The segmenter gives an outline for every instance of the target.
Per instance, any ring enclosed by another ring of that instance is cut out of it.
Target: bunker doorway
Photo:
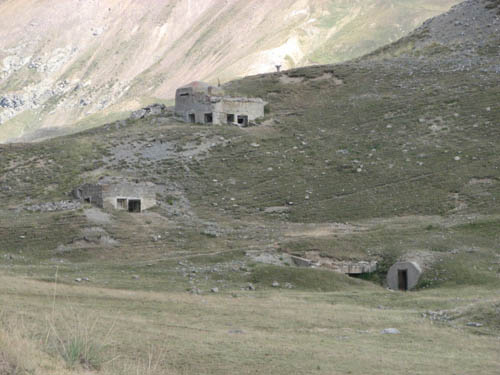
[[[248,116],[242,115],[238,115],[237,120],[238,124],[245,127],[248,125]]]
[[[209,124],[213,123],[213,114],[211,113],[206,113],[204,116],[205,123],[208,124]]]
[[[235,115],[233,114],[228,114],[227,117],[227,123],[229,124],[233,124],[235,121]]]
[[[398,289],[403,291],[407,291],[408,289],[408,273],[407,269],[403,269],[405,270],[398,270]]]
[[[129,212],[140,213],[141,211],[141,200],[139,199],[129,199],[128,202],[128,210]]]
[[[195,118],[195,114],[189,114],[189,122],[191,123],[195,123],[196,119]]]
[[[120,209],[127,209],[127,199],[125,198],[118,198],[117,201],[117,208]]]

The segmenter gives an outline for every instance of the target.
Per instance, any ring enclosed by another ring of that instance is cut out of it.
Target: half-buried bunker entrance
[[[390,289],[397,290],[405,291],[410,290],[415,288],[422,274],[422,269],[420,265],[413,261],[402,261],[394,264],[389,270],[387,274],[387,284]]]
[[[139,199],[129,199],[128,202],[128,211],[136,213],[141,212],[141,200]]]

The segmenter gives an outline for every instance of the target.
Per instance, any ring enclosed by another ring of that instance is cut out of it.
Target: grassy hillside
[[[305,373],[334,374],[363,373],[470,373],[493,374],[498,373],[500,276],[499,259],[500,192],[499,161],[500,88],[498,74],[499,35],[491,32],[500,22],[489,2],[472,0],[425,24],[411,35],[355,61],[334,65],[322,65],[248,77],[225,85],[229,93],[260,97],[267,101],[266,117],[255,127],[211,126],[179,123],[168,114],[136,120],[120,120],[75,134],[31,144],[0,145],[0,297],[2,309],[0,332],[0,372],[53,373],[154,374]],[[163,188],[158,207],[136,215],[81,204],[70,208],[63,202],[76,185],[111,177],[153,182]],[[415,293],[391,292],[384,287],[386,271],[398,259],[414,257],[426,267]],[[295,267],[289,254],[338,261],[378,260],[378,271],[356,279],[324,269]],[[30,347],[30,361],[23,360],[19,354],[23,346]],[[385,328],[397,328],[401,334],[381,334]],[[462,33],[466,19],[470,33]]]

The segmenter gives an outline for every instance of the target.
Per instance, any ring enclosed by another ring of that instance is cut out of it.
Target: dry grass
[[[30,331],[21,319],[3,316],[2,323],[0,329],[0,375],[22,375],[26,374],[41,375],[49,374],[54,375],[70,375],[73,373],[67,370],[62,361],[49,355],[42,350],[42,345],[38,342],[32,340],[28,338]]]
[[[495,331],[483,336],[476,335],[464,326],[456,328],[443,324],[434,324],[421,317],[421,312],[431,309],[467,305],[473,301],[486,299],[491,292],[475,288],[438,290],[409,294],[359,287],[332,293],[309,293],[293,291],[238,292],[238,299],[228,295],[195,296],[185,293],[155,293],[59,285],[56,306],[57,310],[76,309],[81,317],[100,315],[99,321],[92,332],[94,341],[106,336],[110,326],[115,325],[110,335],[111,345],[101,353],[109,362],[103,362],[101,372],[107,374],[189,374],[193,373],[214,374],[241,374],[260,373],[287,374],[310,373],[327,374],[372,373],[378,374],[409,373],[417,369],[422,373],[470,373],[495,374],[500,364],[497,354],[499,346]],[[3,305],[6,317],[21,311],[25,324],[22,329],[34,336],[43,336],[46,326],[43,316],[52,312],[53,297],[48,284],[19,278],[1,277],[0,296],[9,298],[9,303]],[[401,335],[381,335],[380,330],[393,326],[401,331]]]

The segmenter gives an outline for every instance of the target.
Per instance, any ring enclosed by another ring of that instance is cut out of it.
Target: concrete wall
[[[238,98],[224,97],[218,88],[210,86],[200,86],[188,86],[177,89],[176,94],[175,113],[186,122],[191,122],[190,115],[194,113],[195,119],[195,123],[207,124],[205,114],[212,114],[212,124],[227,124],[228,120],[227,115],[230,114],[234,115],[234,123],[237,123],[238,115],[247,116],[249,121],[253,121],[264,116],[264,107],[266,103],[262,99],[246,98]]]
[[[411,261],[402,261],[394,264],[389,270],[387,276],[387,283],[389,288],[395,290],[399,290],[398,270],[407,270],[407,289],[410,290],[414,288],[417,284],[423,271],[419,264],[415,262]]]
[[[158,190],[154,184],[150,183],[118,183],[120,184],[103,185],[103,201],[105,207],[111,207],[116,209],[120,209],[117,202],[118,199],[141,199],[141,210],[144,211],[157,205],[156,194]]]
[[[214,123],[219,124],[224,124],[228,123],[227,117],[229,114],[234,115],[234,123],[237,123],[238,116],[241,115],[248,116],[248,121],[255,121],[256,119],[264,117],[264,110],[265,102],[259,99],[231,98],[223,98],[214,104]]]
[[[102,208],[103,206],[103,196],[102,192],[103,190],[101,185],[95,184],[84,184],[74,189],[72,193],[74,197],[83,201],[88,201],[89,199],[90,203]]]
[[[175,113],[186,122],[190,122],[189,114],[195,114],[195,123],[205,123],[205,118],[204,120],[205,113],[212,113],[213,109],[208,92],[200,91],[196,91],[190,87],[185,88],[181,88],[176,91]]]

